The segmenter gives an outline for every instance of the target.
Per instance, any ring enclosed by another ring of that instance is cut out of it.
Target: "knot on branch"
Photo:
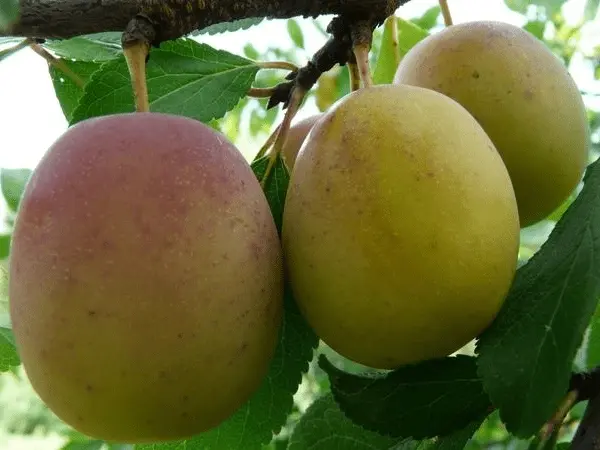
[[[332,37],[317,51],[306,65],[286,76],[287,81],[276,86],[267,106],[268,110],[282,102],[284,108],[288,107],[292,89],[297,86],[305,92],[309,91],[316,83],[321,75],[331,69],[337,64],[343,66],[349,62],[354,62],[355,58],[352,46],[361,45],[371,46],[373,31],[378,23],[382,23],[386,19],[375,15],[372,19],[357,19],[350,16],[336,16],[331,21],[326,30]]]

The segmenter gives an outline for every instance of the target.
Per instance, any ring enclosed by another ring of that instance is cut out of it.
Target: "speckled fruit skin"
[[[152,113],[111,115],[84,121],[67,130],[44,155],[26,188],[14,230],[9,276],[10,312],[17,346],[28,377],[42,400],[64,421],[89,436],[116,442],[150,442],[189,437],[219,424],[243,404],[259,386],[267,372],[277,342],[282,312],[283,271],[280,242],[266,199],[247,162],[226,138],[199,122],[188,118]]]
[[[289,169],[292,170],[296,158],[308,134],[314,125],[322,116],[322,114],[315,114],[295,123],[289,130],[285,144],[282,150],[286,163]]]
[[[520,230],[515,195],[505,166],[486,134],[468,112],[456,102],[434,91],[410,86],[381,85],[354,92],[341,99],[313,128],[296,160],[286,200],[282,235],[286,265],[295,299],[307,320],[324,342],[345,357],[371,367],[386,369],[450,354],[469,342],[491,323],[502,305],[515,274]]]
[[[476,21],[451,26],[424,39],[409,51],[398,67],[394,82],[429,88],[449,96],[460,103],[477,119],[491,139],[507,166],[517,197],[522,228],[531,225],[547,217],[571,194],[581,179],[588,160],[589,144],[589,128],[584,104],[576,84],[561,61],[540,41],[524,30],[509,24],[491,21]]]

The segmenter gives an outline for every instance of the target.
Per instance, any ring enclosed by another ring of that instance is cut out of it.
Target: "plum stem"
[[[268,138],[259,151],[254,159],[258,159],[264,156],[266,153],[271,147],[275,141],[279,132],[281,125],[278,125],[272,133]]]
[[[349,75],[350,79],[351,91],[355,91],[359,89],[360,87],[360,75],[358,65],[354,62],[348,64]]]
[[[367,88],[372,86],[373,83],[370,69],[369,58],[369,47],[365,44],[360,44],[353,46],[353,51],[356,57],[358,70],[359,72],[363,87]]]
[[[290,62],[284,61],[269,61],[265,62],[258,62],[257,65],[262,69],[276,69],[289,70],[294,72],[298,71],[299,67],[294,64]]]
[[[85,84],[83,80],[76,74],[61,60],[57,58],[52,55],[45,49],[39,44],[35,42],[28,42],[28,44],[33,51],[37,54],[42,57],[52,66],[64,73],[75,84],[80,88],[83,89]]]
[[[453,25],[452,15],[451,14],[449,6],[447,0],[439,0],[439,3],[444,20],[445,26],[449,26]]]
[[[150,48],[146,42],[138,41],[125,46],[123,50],[128,67],[131,79],[135,102],[135,107],[137,112],[150,112],[146,76],[146,58],[148,57]]]
[[[578,392],[575,390],[571,390],[566,396],[558,409],[551,419],[546,423],[540,432],[539,435],[540,442],[538,448],[542,449],[551,437],[557,428],[560,428],[565,419],[566,416],[573,406],[578,400]]]
[[[260,88],[252,87],[247,91],[247,96],[255,98],[270,98],[275,92],[275,88]]]
[[[298,86],[294,86],[291,92],[289,104],[278,130],[264,175],[260,183],[262,188],[264,189],[274,166],[280,154],[287,139],[292,120],[298,111],[306,94],[306,90]]]
[[[398,19],[396,15],[391,15],[385,20],[384,27],[389,29],[389,34],[393,51],[394,67],[397,67],[400,62],[399,40],[398,31]]]

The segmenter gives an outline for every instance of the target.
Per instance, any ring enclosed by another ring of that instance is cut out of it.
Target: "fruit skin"
[[[590,145],[589,130],[584,103],[577,87],[564,65],[543,43],[527,32],[513,25],[491,21],[479,21],[454,25],[432,35],[421,41],[407,53],[397,68],[394,82],[429,88],[449,96],[460,103],[477,119],[491,139],[507,166],[517,197],[522,227],[531,225],[547,217],[573,192],[580,180],[587,164]]]
[[[322,114],[315,114],[300,121],[295,124],[289,129],[287,138],[282,150],[285,161],[289,169],[292,170],[297,155],[308,134],[314,125],[322,116]]]
[[[473,339],[492,321],[502,305],[515,273],[520,231],[516,201],[507,171],[492,143],[474,119],[458,103],[434,91],[408,86],[381,85],[354,92],[341,99],[313,128],[297,158],[285,204],[282,234],[286,266],[295,298],[304,316],[323,341],[346,358],[375,368],[392,369],[405,364],[448,355]]]
[[[10,312],[17,346],[29,379],[40,397],[64,421],[84,433],[100,439],[133,443],[185,438],[215,426],[232,414],[255,390],[265,377],[277,342],[282,312],[282,264],[280,244],[269,207],[255,176],[237,149],[220,134],[192,119],[155,113],[136,113],[93,118],[72,127],[56,141],[39,164],[25,190],[14,230],[9,274]]]

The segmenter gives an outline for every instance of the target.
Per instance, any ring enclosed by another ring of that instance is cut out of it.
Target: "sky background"
[[[0,167],[13,168],[23,167],[34,168],[47,148],[66,130],[67,124],[55,95],[45,60],[28,48],[0,62],[0,130],[2,134],[0,153]],[[217,48],[240,54],[246,42],[252,42],[257,49],[264,50],[278,36],[285,36],[285,39],[276,39],[274,43],[286,47],[292,45],[288,37],[284,20],[266,22],[251,29],[231,34],[203,37],[196,39]],[[502,0],[450,0],[449,2],[455,23],[485,19],[498,20],[522,26],[524,20],[522,16],[509,10]],[[437,4],[437,0],[413,0],[399,9],[397,15],[408,19],[419,15],[429,8]],[[305,32],[306,49],[310,55],[323,45],[324,37],[305,19],[300,22]],[[586,0],[570,0],[563,9],[567,20],[574,22],[580,19]],[[577,82],[592,91],[600,92],[599,83],[594,83],[589,73],[575,69],[573,74]],[[591,27],[585,42],[600,44],[600,24],[596,27]],[[308,103],[301,111],[298,118],[312,114],[316,111],[314,105]],[[327,23],[330,18],[324,17],[321,22]]]

